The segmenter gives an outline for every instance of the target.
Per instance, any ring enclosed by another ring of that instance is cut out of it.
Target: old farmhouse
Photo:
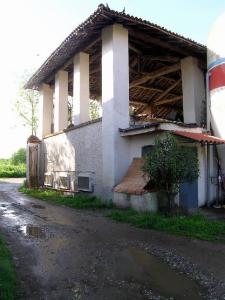
[[[117,203],[128,207],[129,200],[139,201],[140,197],[144,198],[146,193],[145,188],[146,183],[141,170],[141,158],[153,146],[156,135],[172,132],[180,141],[198,153],[200,172],[198,180],[191,184],[182,184],[177,202],[188,209],[196,208],[215,200],[217,193],[217,182],[218,164],[216,147],[223,147],[225,141],[212,135],[206,91],[207,51],[206,47],[191,40],[144,20],[111,9],[107,6],[99,5],[96,11],[67,37],[28,81],[25,88],[39,90],[41,95],[40,135],[41,141],[39,148],[39,174],[40,184],[75,191],[80,190],[95,194],[105,199],[113,199]],[[89,105],[91,100],[99,101],[102,111],[102,117],[95,119],[90,119]],[[68,98],[73,102],[73,115],[72,122],[68,115]]]

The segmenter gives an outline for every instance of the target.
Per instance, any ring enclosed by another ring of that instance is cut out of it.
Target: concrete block
[[[114,192],[113,195],[113,204],[118,207],[123,208],[129,208],[130,206],[130,202],[129,200],[130,196],[128,194],[124,193],[120,193]]]
[[[131,208],[137,211],[144,212],[157,212],[158,208],[158,202],[157,198],[156,193],[147,193],[143,195],[130,195],[130,204]]]

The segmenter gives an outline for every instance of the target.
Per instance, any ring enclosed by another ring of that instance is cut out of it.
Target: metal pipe
[[[207,190],[206,197],[206,201],[208,208],[210,205],[210,184],[211,186],[210,177],[210,144],[207,144],[207,170],[206,174],[207,172],[207,177],[206,181],[207,187],[206,192]]]

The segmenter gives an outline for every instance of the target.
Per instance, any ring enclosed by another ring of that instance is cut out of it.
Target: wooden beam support
[[[98,67],[90,71],[89,74],[92,75],[101,71],[101,67],[102,66]]]
[[[101,41],[101,37],[100,37],[96,39],[89,44],[83,51],[84,52],[86,52],[90,50],[90,48],[91,48],[97,43],[100,41]]]
[[[176,87],[181,83],[181,79],[180,79],[174,83],[168,88],[160,95],[154,100],[154,103],[158,103],[156,102],[162,99],[167,95],[169,94],[171,90],[172,90]]]
[[[130,49],[135,52],[139,54],[142,54],[142,52],[138,49],[131,43],[129,43],[129,49]]]
[[[149,57],[149,60],[154,61],[159,61],[175,63],[180,61],[180,58],[179,57],[171,56],[156,56],[146,55],[142,55],[145,57],[143,58],[148,57]]]
[[[148,73],[141,78],[133,81],[133,82],[130,83],[130,88],[140,85],[150,80],[150,79],[154,79],[161,76],[178,71],[179,69],[180,71],[180,63],[178,63],[170,66],[166,66],[159,69],[151,72],[152,73]]]
[[[178,97],[174,97],[169,99],[164,99],[160,101],[159,101],[156,103],[155,104],[156,106],[160,106],[161,105],[175,102],[179,101],[184,97],[182,96],[176,96]]]
[[[129,28],[129,34],[136,39],[139,40],[143,41],[147,46],[147,42],[148,43],[162,47],[183,55],[184,56],[190,56],[190,53],[182,49],[181,50],[179,46],[174,46],[170,44],[169,43],[168,41],[164,42],[165,41],[160,40],[160,38],[155,38],[151,36],[148,34],[136,29],[135,30],[131,28],[130,30]]]

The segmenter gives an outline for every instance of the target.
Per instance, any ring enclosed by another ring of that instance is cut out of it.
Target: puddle
[[[43,229],[37,226],[27,225],[23,225],[25,226],[21,226],[19,231],[20,231],[26,236],[30,236],[36,238],[45,238],[46,236],[46,235]]]
[[[3,212],[2,216],[5,217],[12,219],[16,219],[18,217],[15,215],[15,211],[13,210],[7,210],[3,208]]]
[[[179,300],[198,300],[203,299],[203,289],[194,281],[190,279],[186,276],[170,268],[168,264],[163,261],[159,258],[147,253],[143,251],[138,250],[134,248],[127,248],[116,261],[115,272],[117,277],[124,278],[129,282],[141,282],[155,294],[168,298],[172,297],[172,299]]]
[[[41,209],[45,209],[45,207],[41,205],[36,204],[32,204],[32,207],[35,208]]]

